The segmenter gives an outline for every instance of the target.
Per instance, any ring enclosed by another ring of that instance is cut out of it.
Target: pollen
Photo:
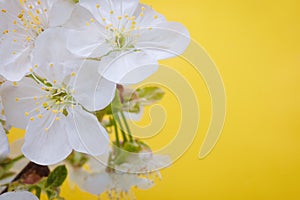
[[[102,18],[102,21],[105,22],[106,20],[106,18]]]
[[[49,103],[45,102],[42,104],[44,108],[48,106],[48,104]]]
[[[56,117],[55,120],[58,121],[61,119],[58,117]]]
[[[90,22],[94,23],[92,22],[94,22],[96,21],[92,18],[91,17]]]
[[[96,8],[100,9],[99,8],[101,7],[100,4],[96,4]]]
[[[25,116],[29,116],[29,112],[25,112]]]
[[[5,30],[4,29],[3,34],[8,34],[9,30]]]
[[[49,128],[47,128],[43,129],[47,132],[49,131]]]
[[[16,19],[15,21],[14,19],[13,24],[16,25],[17,23]]]
[[[90,23],[88,22],[86,22],[86,26],[90,26]]]
[[[72,71],[71,76],[75,77],[73,76],[76,76],[76,74],[77,73],[73,72]]]
[[[55,64],[51,63],[48,65],[52,68],[54,65]]]
[[[17,82],[13,82],[13,86],[17,86]]]
[[[37,96],[34,96],[34,100],[37,100]]]
[[[34,110],[38,113],[39,111],[38,107],[37,109]]]
[[[58,112],[58,110],[52,110],[52,113],[57,114]]]
[[[0,10],[4,13],[8,12],[4,9]]]
[[[118,16],[118,20],[122,20],[122,16]]]
[[[158,19],[158,16],[156,15],[155,14],[154,19]]]
[[[31,68],[28,70],[31,72],[33,72],[33,69]]]
[[[30,121],[34,121],[34,119],[36,118],[32,117],[31,116]]]
[[[43,118],[43,116],[44,115],[40,114],[38,116],[39,119]]]
[[[53,80],[53,83],[56,84],[57,82],[57,80]]]
[[[38,64],[36,64],[35,63],[34,68],[38,68]]]
[[[114,12],[112,9],[110,12],[111,15],[115,13]]]

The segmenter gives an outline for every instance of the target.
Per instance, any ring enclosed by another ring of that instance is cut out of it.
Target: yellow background
[[[300,125],[300,95],[299,91],[300,67],[300,2],[296,0],[254,0],[250,1],[240,0],[143,0],[142,2],[152,5],[154,9],[166,16],[169,20],[182,22],[188,29],[192,38],[198,42],[205,48],[217,65],[222,76],[226,88],[227,102],[227,115],[224,130],[218,143],[211,154],[203,160],[198,159],[199,149],[203,141],[208,125],[210,114],[210,99],[206,88],[202,81],[191,75],[190,82],[196,89],[198,97],[201,101],[201,125],[197,136],[193,144],[183,156],[169,168],[162,171],[163,181],[156,181],[156,186],[147,191],[135,190],[137,199],[147,200],[160,199],[203,199],[207,200],[224,199],[247,199],[251,200],[256,199],[270,200],[279,199],[300,199]],[[65,183],[63,194],[67,200],[84,199],[95,200],[98,198],[78,190],[74,193]],[[163,62],[183,71],[184,67],[171,60]],[[167,137],[159,140],[148,142],[153,145],[165,144]],[[165,99],[162,103],[167,109],[175,109]],[[171,114],[167,120],[175,120]],[[168,137],[172,135],[171,127]]]

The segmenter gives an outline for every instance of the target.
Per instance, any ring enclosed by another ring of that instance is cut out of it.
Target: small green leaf
[[[138,93],[139,102],[144,105],[148,105],[153,103],[162,99],[165,93],[164,92],[161,88],[153,86],[146,86],[148,87],[138,88],[136,91],[137,95]]]
[[[68,173],[66,167],[63,165],[57,167],[52,171],[47,179],[47,181],[45,187],[58,187],[62,185],[66,178]]]

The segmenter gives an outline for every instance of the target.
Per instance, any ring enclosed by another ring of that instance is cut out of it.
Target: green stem
[[[25,157],[24,155],[21,155],[9,161],[9,163],[13,163],[17,162]]]
[[[120,147],[119,135],[117,126],[116,121],[111,118],[110,119],[110,120],[113,124],[115,132],[116,142],[117,147]]]
[[[123,112],[124,111],[119,112],[121,113],[121,116],[125,125],[126,129],[128,133],[130,142],[133,142],[133,138],[131,132],[126,118]]]
[[[124,129],[119,117],[117,113],[113,115],[115,116],[114,117],[117,123],[119,124],[123,139],[124,143],[128,141],[127,137],[126,136],[126,132],[125,134]]]

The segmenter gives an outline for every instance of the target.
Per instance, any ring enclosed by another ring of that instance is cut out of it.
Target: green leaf
[[[58,195],[56,191],[52,190],[47,190],[46,193],[49,200],[53,200],[53,199],[57,198]]]
[[[143,105],[149,105],[162,99],[165,93],[164,92],[161,88],[154,86],[145,86],[147,87],[139,88],[136,91],[136,92],[138,96],[139,100],[139,102]]]
[[[65,165],[62,165],[57,167],[52,171],[47,179],[46,185],[45,186],[46,188],[51,187],[58,187],[62,185],[66,178],[68,173],[66,168]]]

